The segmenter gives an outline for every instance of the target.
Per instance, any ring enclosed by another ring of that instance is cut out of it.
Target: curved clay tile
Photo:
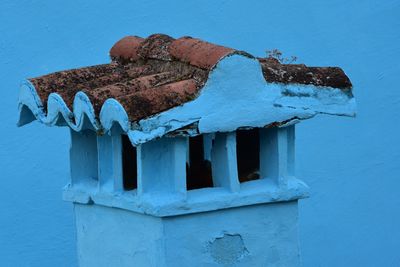
[[[102,106],[107,99],[112,98],[116,98],[121,97],[132,94],[149,89],[153,89],[159,86],[176,81],[177,78],[175,74],[170,72],[163,72],[165,73],[160,73],[143,76],[139,77],[135,79],[124,82],[120,82],[107,85],[102,87],[91,89],[87,89],[83,90],[89,97],[92,101],[96,113],[100,112]]]
[[[260,58],[258,59],[261,64],[264,77],[268,82],[272,82],[288,84],[310,84],[318,86],[330,87],[342,89],[349,89],[353,87],[349,79],[340,67],[309,67],[303,64],[281,64],[277,59],[269,57],[271,58]]]
[[[180,105],[195,98],[198,88],[195,80],[191,79],[181,81],[146,90],[141,91],[128,95],[121,96],[116,98],[124,108],[133,122],[143,118],[147,117]]]
[[[138,50],[138,55],[142,58],[149,58],[163,60],[172,60],[172,58],[168,50],[169,45],[176,39],[164,34],[153,34],[145,39],[141,44],[140,48]]]
[[[130,121],[136,121],[185,103],[195,98],[208,79],[209,74],[213,67],[223,58],[232,54],[241,54],[252,57],[244,52],[206,42],[196,38],[186,37],[175,39],[165,34],[153,34],[146,38],[134,36],[126,36],[114,44],[110,51],[110,55],[113,61],[109,64],[100,65],[58,72],[29,80],[34,86],[46,112],[48,95],[54,92],[60,95],[71,110],[75,95],[82,90],[89,98],[98,116],[104,102],[110,98],[115,98],[123,105],[129,115]],[[330,67],[309,67],[299,64],[283,64],[277,59],[271,57],[267,58],[258,58],[266,81],[284,84],[309,84],[317,86],[332,87],[344,90],[351,88],[351,82],[340,68]]]
[[[72,110],[72,104],[76,93],[81,90],[90,90],[112,84],[125,81],[130,79],[134,79],[143,75],[147,75],[151,70],[146,66],[131,66],[127,65],[123,66],[115,64],[102,64],[88,67],[57,72],[39,77],[30,79],[29,80],[35,87],[42,102],[45,109],[47,105],[47,98],[50,93],[58,93]],[[94,104],[97,99],[93,99]]]
[[[141,46],[141,44],[144,40],[143,38],[135,36],[128,36],[121,39],[116,43],[114,45],[111,49],[110,52],[110,57],[113,59],[119,59],[125,61],[133,61],[138,59],[139,57],[137,51]]]
[[[188,37],[182,37],[172,42],[172,43],[169,47],[169,51],[171,55],[175,58],[179,60],[204,69],[210,70],[224,57],[235,52],[236,50],[222,46],[217,45],[206,42],[199,39]]]

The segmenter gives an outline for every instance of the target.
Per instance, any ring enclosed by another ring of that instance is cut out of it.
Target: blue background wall
[[[278,48],[288,56],[296,55],[301,63],[326,66],[337,65],[342,66],[352,80],[359,109],[357,118],[321,117],[301,123],[297,128],[297,174],[311,186],[312,197],[301,202],[300,217],[301,221],[300,236],[304,266],[400,266],[400,193],[400,146],[398,142],[400,119],[400,91],[398,85],[400,50],[400,1],[319,1],[213,1],[107,1],[26,1],[2,0],[0,4],[0,79],[1,83],[0,128],[0,252],[1,266],[75,266],[75,236],[71,203],[61,201],[61,188],[66,182],[69,170],[68,156],[69,134],[67,129],[45,127],[36,123],[16,129],[17,111],[16,106],[19,83],[23,78],[36,76],[59,70],[107,62],[109,49],[120,37],[130,34],[145,36],[159,31],[176,37],[190,35],[262,56],[266,49]]]

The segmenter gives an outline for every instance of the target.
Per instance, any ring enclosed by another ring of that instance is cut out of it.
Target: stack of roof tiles
[[[187,37],[176,39],[166,35],[154,34],[145,39],[134,36],[128,36],[118,41],[110,50],[112,63],[58,72],[36,78],[30,79],[38,94],[46,111],[46,100],[50,93],[58,93],[72,111],[72,105],[76,92],[83,91],[89,98],[98,116],[104,102],[109,98],[113,98],[120,102],[125,109],[131,121],[136,121],[180,105],[197,97],[200,90],[206,82],[210,72],[222,58],[235,54],[241,54],[251,58],[255,58],[244,52],[206,42],[195,38]],[[297,84],[310,84],[323,87],[330,87],[351,92],[351,82],[341,69],[336,67],[310,67],[300,64],[282,64],[276,59],[272,57],[258,58],[265,80],[270,83]]]

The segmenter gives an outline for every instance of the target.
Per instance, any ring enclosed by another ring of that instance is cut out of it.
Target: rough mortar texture
[[[208,248],[209,252],[214,260],[219,263],[223,265],[230,266],[239,261],[244,257],[246,257],[249,253],[246,247],[240,234],[228,234],[224,233],[222,237],[218,237],[209,243]]]

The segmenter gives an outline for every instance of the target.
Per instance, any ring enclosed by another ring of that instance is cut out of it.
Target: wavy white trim
[[[18,126],[22,126],[34,120],[33,118],[46,125],[51,126],[65,126],[67,125],[75,131],[80,131],[86,129],[92,129],[97,131],[103,129],[96,118],[93,106],[88,97],[85,93],[79,92],[75,95],[73,103],[73,113],[68,107],[60,95],[56,93],[52,93],[48,96],[47,105],[47,115],[45,112],[41,101],[33,85],[28,80],[21,85],[18,104],[19,114]]]
[[[116,100],[112,98],[106,100],[102,107],[99,115],[101,124],[102,125],[104,129],[108,130],[112,128],[114,124],[114,123],[118,123],[121,127],[124,132],[128,132],[130,129],[130,123],[128,115],[122,105]]]
[[[125,109],[116,99],[111,98],[105,101],[97,119],[92,104],[86,94],[81,91],[75,95],[72,112],[58,93],[50,93],[47,102],[47,116],[44,111],[42,103],[33,85],[28,80],[21,85],[19,97],[19,127],[36,119],[49,126],[68,126],[77,131],[89,129],[107,133],[116,123],[128,135],[133,145],[141,144],[192,124],[196,124],[199,133],[206,133],[222,131],[233,131],[240,127],[261,127],[276,122],[295,122],[313,117],[318,114],[327,114],[345,116],[355,116],[356,106],[353,96],[339,89],[309,85],[285,85],[266,82],[262,74],[261,67],[257,60],[238,55],[232,55],[221,60],[210,74],[208,80],[197,98],[182,105],[149,117],[132,124]]]

